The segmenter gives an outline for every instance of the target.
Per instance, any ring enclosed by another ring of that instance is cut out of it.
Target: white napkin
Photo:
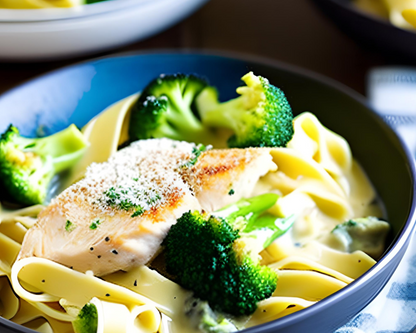
[[[376,298],[347,324],[337,330],[336,333],[403,333],[416,332],[416,241],[414,236],[409,247],[397,269],[387,284]],[[402,67],[375,68],[368,75],[368,94],[369,102],[402,137],[412,153],[416,155],[416,69]]]

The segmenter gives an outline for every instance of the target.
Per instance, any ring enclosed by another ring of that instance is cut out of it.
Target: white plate
[[[76,15],[62,19],[57,19],[20,22],[0,22],[0,60],[14,61],[45,60],[60,58],[69,58],[75,56],[89,54],[121,46],[150,36],[174,24],[190,14],[208,0],[118,0],[101,4],[112,5],[124,4],[114,10],[90,13],[89,15]]]
[[[69,8],[55,8],[18,10],[14,9],[0,9],[0,22],[23,22],[44,21],[80,17],[105,13],[108,12],[120,10],[131,7],[157,1],[157,0],[111,0],[93,4]]]

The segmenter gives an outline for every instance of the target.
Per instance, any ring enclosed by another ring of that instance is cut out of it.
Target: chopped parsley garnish
[[[161,196],[158,194],[157,194],[153,197],[149,197],[146,202],[148,202],[146,203],[150,206],[154,204],[158,201],[161,200]]]
[[[228,195],[230,195],[230,196],[235,194],[235,191],[233,189],[230,189],[229,193],[228,191]]]
[[[129,191],[120,187],[116,188],[112,187],[107,191],[105,193],[106,198],[107,196],[106,204],[111,207],[116,208],[127,211],[134,210],[132,217],[134,217],[142,214],[145,211],[141,205],[134,204],[131,199],[128,198]]]
[[[350,227],[357,226],[358,223],[353,220],[349,220],[347,223],[347,226]]]
[[[145,188],[139,185],[137,186],[122,186],[112,187],[105,192],[104,193],[104,197],[102,201],[108,206],[114,208],[121,210],[132,212],[131,218],[136,217],[142,215],[145,211],[149,209],[162,199],[161,195],[153,190]]]
[[[202,152],[206,151],[207,149],[205,145],[199,144],[199,145],[193,148],[192,153],[194,156],[195,157],[188,162],[192,164],[190,165],[195,165],[198,159]]]
[[[121,198],[122,195],[126,195],[128,194],[128,190],[121,187],[117,188],[111,187],[105,194],[107,197],[107,204],[112,207],[116,207],[122,210],[124,210],[128,211],[134,208],[138,207],[129,200],[130,199],[125,198]]]
[[[72,231],[76,228],[76,224],[72,223],[71,221],[67,220],[65,225],[65,229],[67,232],[71,232]]]
[[[97,220],[94,220],[91,224],[89,228],[92,230],[96,230],[101,222],[100,219],[95,219]]]
[[[197,161],[200,155],[204,152],[212,148],[210,147],[212,146],[206,146],[202,144],[199,144],[195,147],[193,147],[192,152],[193,157],[192,157],[182,165],[183,168],[190,167],[196,164]]]
[[[132,218],[135,217],[142,215],[144,212],[143,208],[140,205],[136,210],[131,216]]]
[[[331,232],[333,232],[336,230],[342,229],[341,230],[346,227],[355,227],[357,224],[358,223],[353,220],[348,220],[348,221],[337,225]]]

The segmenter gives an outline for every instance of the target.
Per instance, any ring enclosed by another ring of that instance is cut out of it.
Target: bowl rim
[[[161,0],[108,0],[105,1],[68,8],[52,8],[30,9],[10,9],[0,8],[0,23],[7,23],[11,24],[33,22],[46,22],[60,20],[69,20],[77,18],[81,18],[94,16],[116,11],[127,10],[132,7],[145,6],[145,5],[152,4]]]
[[[392,28],[400,33],[401,32],[405,34],[412,35],[416,35],[416,28],[414,31],[398,27],[392,24],[389,19],[384,19],[377,15],[366,12],[357,8],[353,6],[350,0],[312,0],[318,2],[330,2],[337,6],[342,7],[343,9],[370,21],[376,22],[376,23],[384,26],[387,28]]]
[[[382,118],[369,104],[365,97],[346,85],[324,75],[302,67],[281,61],[261,56],[237,52],[212,49],[208,50],[188,49],[166,49],[151,49],[140,51],[127,51],[84,60],[49,71],[24,81],[0,94],[0,99],[15,91],[44,77],[75,67],[108,59],[147,56],[155,55],[176,56],[180,55],[203,56],[223,58],[230,60],[245,61],[279,69],[304,77],[333,88],[366,107],[373,115],[375,120],[383,127],[399,142],[408,162],[407,166],[412,178],[411,204],[408,216],[402,228],[392,244],[388,247],[380,260],[370,269],[350,284],[307,308],[278,319],[281,328],[289,326],[295,322],[313,316],[338,300],[344,298],[346,293],[358,288],[379,273],[400,251],[405,250],[410,242],[411,236],[416,226],[416,166],[414,158],[409,149],[395,129],[386,124]],[[270,332],[271,327],[276,320],[253,327],[245,329],[240,332],[255,333],[266,333]],[[26,329],[21,333],[36,333],[36,331],[24,327],[4,318],[0,317],[0,324],[13,329]],[[378,295],[376,294],[368,301],[367,305]]]
[[[63,31],[80,31],[86,28],[84,26],[93,26],[99,22],[121,19],[128,15],[144,10],[152,10],[155,8],[159,8],[174,0],[142,0],[142,5],[138,6],[132,5],[127,7],[119,8],[118,10],[106,11],[92,15],[78,16],[74,16],[69,18],[59,19],[42,20],[24,21],[4,22],[0,20],[0,34],[3,35],[17,34],[21,35],[52,32],[59,33]],[[192,1],[195,3],[203,3],[209,0],[176,0],[176,3],[181,3]],[[38,9],[41,11],[44,9]],[[55,9],[59,11],[60,9]]]

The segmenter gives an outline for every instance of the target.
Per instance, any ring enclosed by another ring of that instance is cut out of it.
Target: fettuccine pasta
[[[0,0],[0,8],[15,9],[33,9],[54,8],[62,8],[75,7],[84,4],[84,0]]]
[[[296,220],[292,229],[261,252],[262,262],[278,272],[279,280],[272,297],[260,302],[255,313],[238,324],[239,328],[250,327],[273,320],[308,307],[346,286],[364,273],[375,264],[375,260],[360,250],[350,253],[332,249],[324,244],[323,235],[328,235],[339,224],[349,219],[364,216],[382,216],[381,206],[377,203],[376,193],[361,167],[353,158],[348,144],[343,138],[324,127],[312,113],[303,113],[294,120],[295,135],[286,148],[273,148],[270,152],[278,170],[270,172],[259,180],[253,194],[276,193],[280,196],[277,202],[269,211],[280,217],[294,215]],[[143,265],[127,272],[121,271],[99,278],[91,272],[82,273],[44,258],[30,257],[16,261],[26,232],[33,226],[42,206],[34,206],[26,209],[15,211],[1,210],[0,219],[0,315],[17,323],[41,332],[73,332],[72,323],[86,303],[90,302],[96,306],[98,318],[98,333],[124,332],[129,333],[165,333],[192,332],[182,307],[192,294],[155,270]],[[137,93],[117,103],[92,120],[84,127],[83,132],[91,144],[88,152],[66,180],[66,186],[82,177],[86,167],[93,162],[104,162],[126,141],[130,106],[137,100]]]
[[[406,29],[416,29],[416,0],[355,0],[354,2],[356,6],[362,10],[367,12],[373,14],[389,19],[391,23],[398,27]]]

